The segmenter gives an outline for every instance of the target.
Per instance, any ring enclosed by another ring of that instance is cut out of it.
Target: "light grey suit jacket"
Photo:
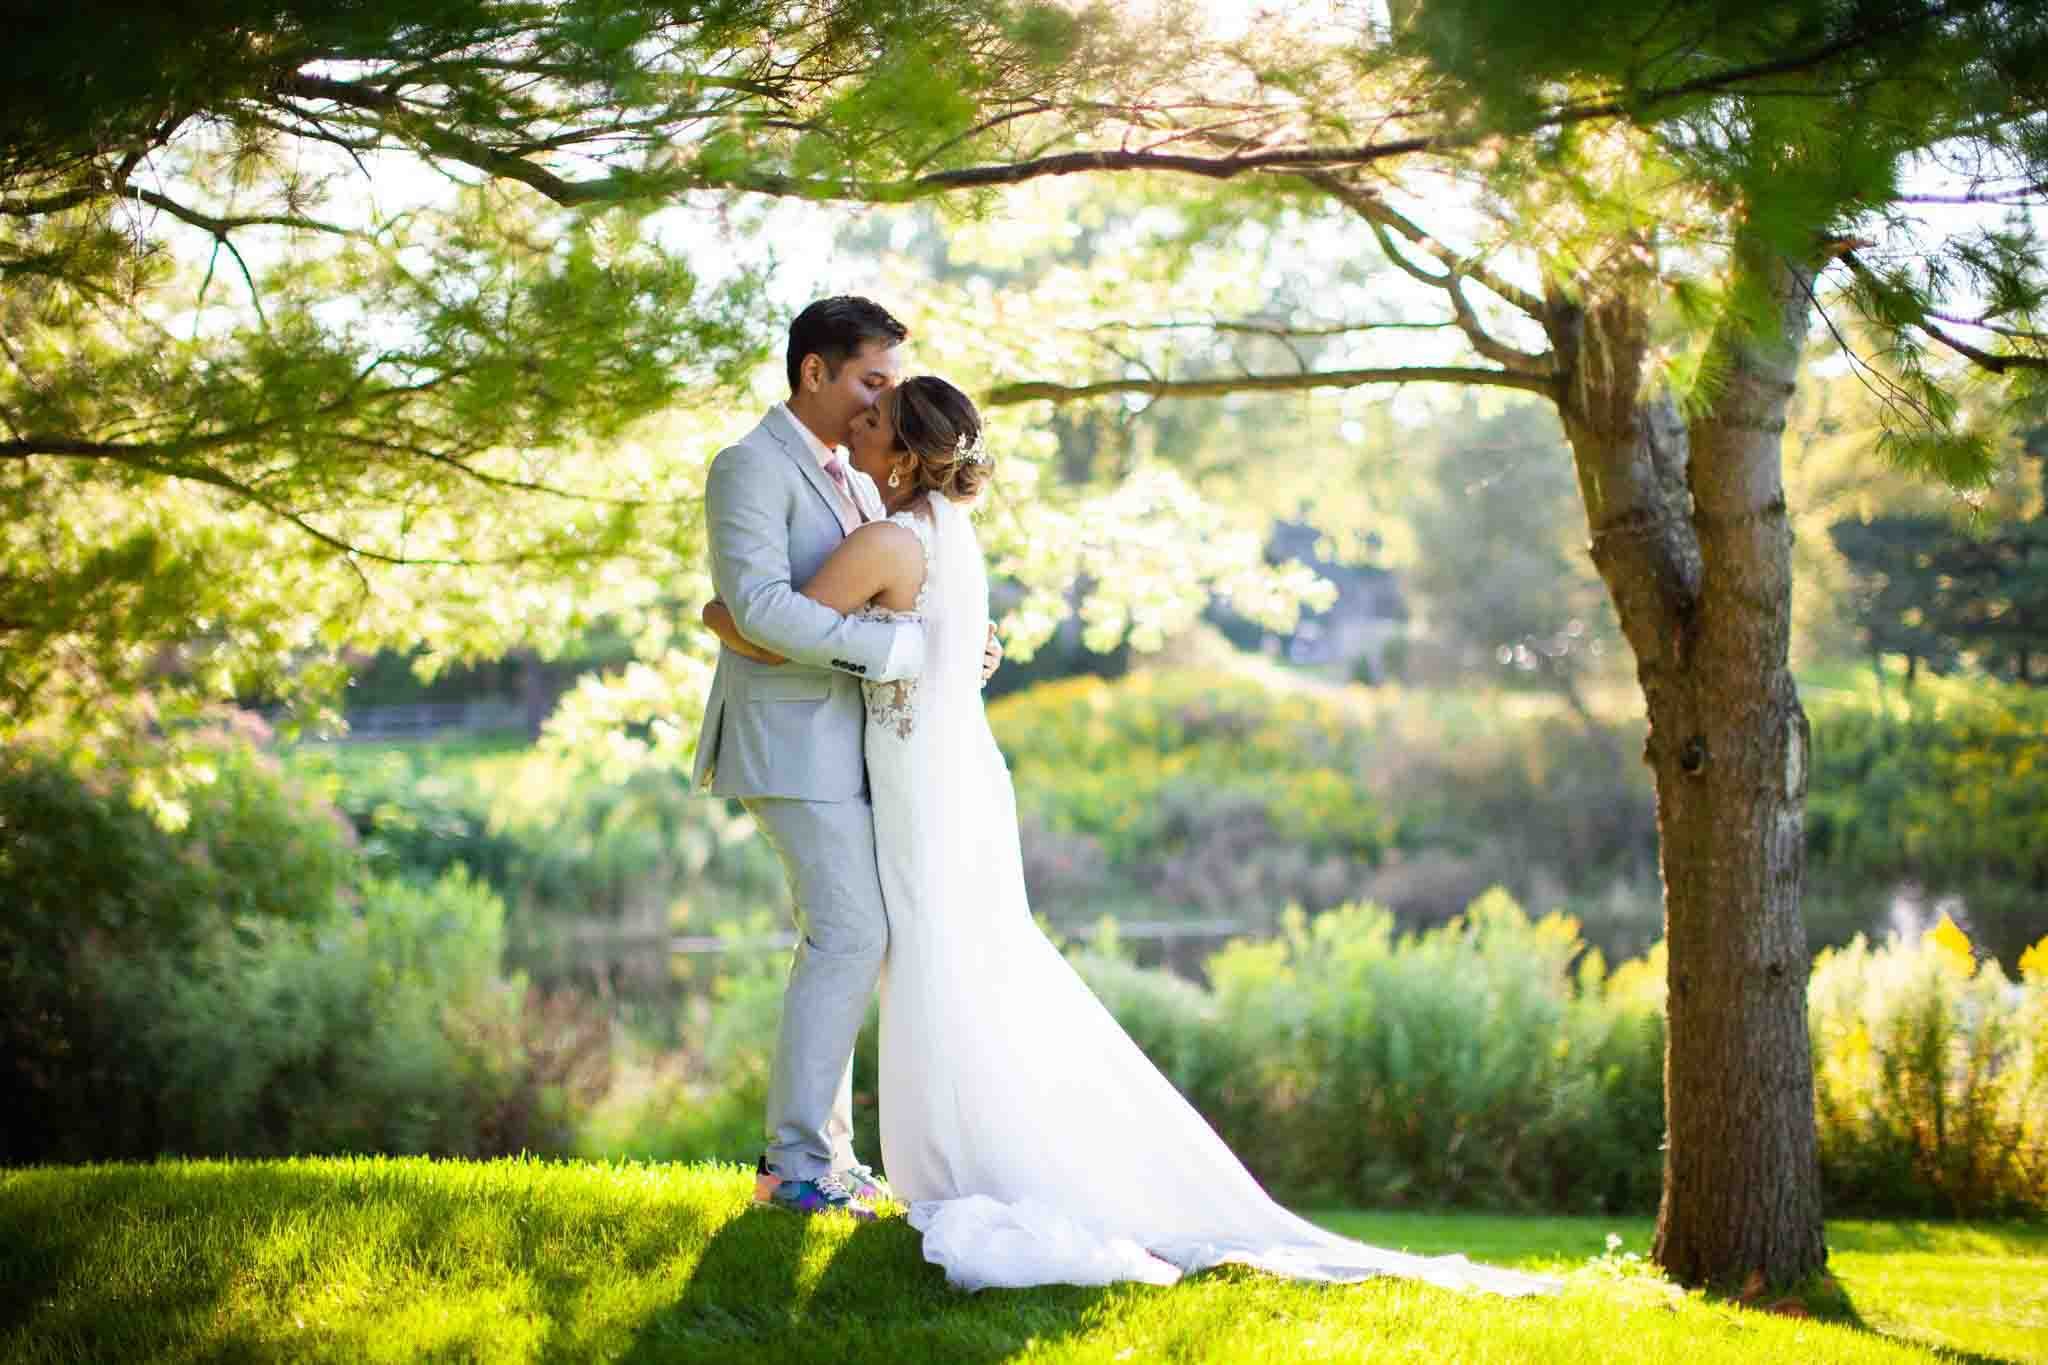
[[[920,638],[906,645],[903,673],[922,667],[922,625],[847,618],[797,592],[844,539],[828,479],[785,410],[773,409],[748,435],[716,455],[707,477],[705,505],[713,582],[744,636],[788,658],[782,665],[762,665],[722,648],[698,741],[693,785],[721,796],[840,801],[859,795],[864,783],[862,677],[882,682],[897,632],[916,632]]]

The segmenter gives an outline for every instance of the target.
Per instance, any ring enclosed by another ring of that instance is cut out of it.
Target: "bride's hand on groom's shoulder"
[[[715,598],[705,604],[700,613],[701,622],[716,635],[726,647],[743,656],[763,664],[778,665],[786,662],[786,658],[755,644],[742,635],[731,613],[721,600]]]

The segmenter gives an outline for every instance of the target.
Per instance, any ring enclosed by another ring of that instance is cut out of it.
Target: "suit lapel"
[[[824,504],[825,511],[835,526],[841,526],[834,493],[825,474],[800,434],[791,428],[792,419],[778,409],[771,409],[761,424],[776,440],[786,455],[793,460]]]

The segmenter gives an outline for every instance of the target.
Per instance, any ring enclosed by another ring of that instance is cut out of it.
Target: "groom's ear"
[[[823,356],[814,351],[805,355],[800,362],[799,371],[801,389],[805,392],[815,392],[822,388],[827,377],[827,367]]]

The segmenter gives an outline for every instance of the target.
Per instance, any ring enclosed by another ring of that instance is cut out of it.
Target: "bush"
[[[1289,911],[1280,939],[1235,943],[1209,960],[1210,990],[1128,963],[1109,940],[1075,955],[1076,967],[1136,1041],[1278,1196],[1297,1201],[1648,1212],[1659,1198],[1666,961],[1662,944],[1609,972],[1598,951],[1582,951],[1573,921],[1555,914],[1533,922],[1498,890],[1443,927],[1401,936],[1385,909],[1350,905],[1312,918]],[[1808,991],[1824,1196],[1831,1211],[1876,1216],[1974,1216],[2048,1213],[2048,939],[2023,954],[2022,984],[2012,984],[1994,960],[1979,961],[1952,921],[1926,935],[1822,953]]]
[[[1281,904],[1298,903],[1311,912],[1362,898],[1384,903],[1407,925],[1442,923],[1495,883],[1528,901],[1584,904],[1602,947],[1637,952],[1657,934],[1656,915],[1612,889],[1656,884],[1654,811],[1649,782],[1626,732],[1588,727],[1551,699],[1281,685],[1224,671],[1184,669],[1046,684],[990,706],[990,721],[1011,764],[1024,822],[1027,868],[1077,863],[1080,848],[1098,852],[1110,882],[1143,890],[1158,905],[1263,923]],[[1043,875],[1033,886],[1034,903],[1061,915],[1090,907],[1088,888]],[[1041,858],[1035,845],[1049,837],[1061,846]]]
[[[1113,685],[1090,677],[1044,685],[990,707],[991,723],[1012,767],[1020,796],[1053,830],[1094,836],[1114,862],[1171,855],[1192,833],[1186,822],[1175,824],[1160,802],[1165,792],[1233,794],[1257,803],[1280,835],[1315,850],[1372,859],[1390,842],[1393,831],[1354,776],[1367,755],[1369,735],[1335,703],[1310,693],[1272,694],[1255,682],[1210,674],[1139,673]]]
[[[1597,954],[1572,970],[1583,949],[1573,922],[1556,914],[1534,922],[1498,890],[1445,926],[1397,939],[1391,915],[1377,907],[1348,906],[1310,920],[1291,915],[1284,940],[1224,950],[1210,964],[1225,1026],[1250,1043],[1263,1098],[1239,1149],[1273,1184],[1309,1196],[1358,1201],[1604,1210],[1643,1207],[1657,1188],[1661,1134],[1661,1029],[1642,995],[1612,997]]]
[[[462,866],[505,894],[513,885],[521,845],[491,821],[492,795],[463,761],[440,758],[431,750],[386,748],[330,755],[301,750],[290,759],[296,769],[321,778],[357,835],[365,864],[375,875],[429,885],[453,867]]]
[[[500,976],[505,910],[496,894],[457,868],[429,885],[365,875],[338,816],[287,780],[259,753],[225,738],[205,751],[210,780],[183,789],[183,819],[170,828],[136,809],[148,769],[104,769],[88,782],[48,755],[13,754],[0,774],[0,955],[6,974],[4,1102],[9,1116],[0,1145],[4,1160],[80,1160],[178,1153],[244,1155],[353,1151],[481,1154],[566,1145],[581,1109],[602,1089],[609,1042],[605,1021],[570,1000],[546,998]]]
[[[156,816],[145,807],[162,778],[145,750],[127,753],[82,776],[63,756],[23,747],[0,752],[0,1051],[0,1160],[36,1159],[54,1134],[78,1134],[142,1121],[118,1105],[108,1112],[103,1099],[125,1070],[127,1039],[111,1033],[88,968],[121,957],[153,958],[195,951],[231,924],[252,935],[276,925],[310,923],[331,914],[345,893],[355,865],[346,826],[246,742],[223,732],[194,739],[186,757],[185,782],[176,799],[160,799]],[[109,1143],[129,1140],[109,1130]]]
[[[563,1003],[529,996],[523,982],[498,977],[503,909],[494,894],[458,870],[428,889],[393,880],[365,884],[358,911],[341,906],[308,921],[223,922],[191,948],[123,953],[87,952],[79,972],[96,1005],[95,1040],[108,1063],[91,1076],[69,1077],[100,1121],[50,1135],[53,1157],[71,1159],[168,1154],[260,1156],[354,1152],[488,1155],[567,1145],[580,1109],[603,1088],[606,1038],[602,1021],[567,1019]]]
[[[1811,706],[1814,757],[1808,804],[1808,839],[1814,882],[1840,896],[1841,888],[1910,883],[1929,904],[1959,897],[1958,915],[1975,939],[2006,964],[2014,963],[2024,946],[2048,931],[2048,726],[2048,690],[1985,681],[1937,678],[1920,681],[1901,703],[1868,683],[1829,694]]]
[[[2009,982],[1996,960],[1977,961],[1967,938],[1951,920],[1913,941],[1896,935],[1875,949],[1859,934],[1846,948],[1821,953],[1809,989],[1822,1165],[1834,1208],[1969,1217],[2048,1209],[2048,938],[2022,956],[2022,985]]]
[[[154,1152],[260,1155],[306,1152],[434,1150],[451,1136],[443,1114],[462,1101],[461,1070],[437,1019],[441,998],[463,1002],[493,977],[498,929],[496,902],[458,873],[429,893],[414,893],[402,882],[367,886],[361,918],[339,906],[309,923],[221,925],[191,952],[94,955],[85,966],[109,1032],[124,1044],[125,1094],[154,1101],[139,1135]]]
[[[1105,890],[1040,873],[1032,887],[1037,903],[1066,919],[1139,892],[1157,905],[1258,922],[1290,901],[1312,911],[1365,899],[1388,907],[1405,928],[1441,924],[1494,884],[1536,909],[1568,909],[1588,940],[1616,959],[1641,953],[1662,932],[1654,796],[1640,753],[1641,722],[1596,726],[1543,696],[1293,685],[1217,669],[1181,669],[1047,684],[990,706],[990,719],[1012,767],[1025,824],[1027,866],[1048,871],[1100,858]],[[1903,702],[1867,686],[1817,690],[1808,818],[1808,930],[1816,945],[1838,945],[1887,918],[1900,895],[1948,912],[2009,969],[2048,923],[2048,690],[1992,682],[1926,679]]]
[[[1278,940],[1236,943],[1209,959],[1209,991],[1094,948],[1076,955],[1076,966],[1130,1034],[1270,1188],[1286,1199],[1385,1206],[1400,1203],[1618,1211],[1653,1207],[1661,1173],[1662,953],[1608,974],[1599,954],[1585,952],[1572,922],[1556,914],[1534,922],[1497,890],[1451,923],[1418,935],[1397,936],[1392,916],[1379,906],[1346,906],[1312,918],[1290,910]]]
[[[128,941],[177,942],[215,913],[282,920],[321,912],[332,904],[356,866],[347,830],[325,805],[249,744],[223,731],[194,742],[181,790],[152,816],[150,796],[163,779],[139,752],[82,775],[59,755],[25,747],[0,749],[0,920],[11,964],[26,959],[47,967],[81,935]]]
[[[693,795],[682,773],[650,768],[618,781],[534,750],[479,754],[449,753],[432,744],[399,747],[303,749],[292,755],[294,767],[325,782],[359,834],[366,858],[378,873],[427,884],[453,866],[465,866],[491,884],[510,906],[509,944],[512,960],[535,974],[554,975],[571,959],[574,940],[606,934],[658,939],[687,918],[693,927],[709,927],[783,894],[781,868],[763,841],[736,837],[746,827],[721,804]],[[668,973],[663,954],[634,952],[609,964],[631,993],[668,996]]]

